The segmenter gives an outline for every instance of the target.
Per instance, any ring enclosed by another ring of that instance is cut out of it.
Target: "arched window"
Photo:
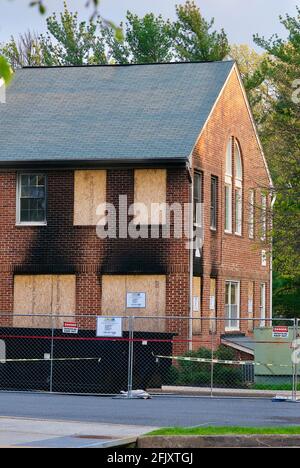
[[[235,165],[235,234],[242,236],[242,231],[243,209],[243,170],[241,153],[239,145],[236,140],[234,145]]]
[[[233,161],[232,157],[233,149],[233,138],[230,138],[227,147],[226,157],[225,178],[225,232],[232,233],[232,178],[233,170],[232,172]]]
[[[228,142],[226,154],[225,175],[225,233],[233,233],[233,224],[235,229],[235,234],[240,236],[242,235],[243,215],[243,167],[241,151],[238,141],[233,137],[231,137]],[[235,225],[233,222],[233,205],[234,207],[234,213]]]

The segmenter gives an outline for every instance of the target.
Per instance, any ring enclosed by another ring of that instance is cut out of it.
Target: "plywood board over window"
[[[165,224],[166,222],[165,206],[167,198],[167,171],[163,169],[147,169],[143,170],[135,170],[134,179],[134,199],[135,207],[134,211],[136,224],[149,225]],[[145,206],[146,210],[141,210],[140,204]],[[154,203],[158,206],[153,206]],[[157,205],[163,205],[160,207]]]
[[[202,330],[201,315],[201,278],[199,277],[194,277],[193,280],[193,319],[195,319],[192,324],[193,326],[193,334],[195,335],[200,334]]]
[[[18,275],[14,277],[14,318],[13,322],[15,327],[51,328],[52,324],[56,328],[62,328],[64,321],[72,321],[72,314],[75,315],[76,299],[76,279],[75,275]],[[59,316],[57,317],[39,317],[39,315]],[[62,317],[69,316],[69,318]],[[17,315],[23,315],[22,317]]]
[[[78,171],[75,171],[74,190],[74,226],[96,226],[105,213],[105,209],[104,205],[106,202],[106,180],[107,174],[105,170],[82,170]],[[102,205],[102,209],[98,209],[100,205]]]
[[[166,313],[166,277],[163,275],[123,275],[125,276],[104,275],[102,278],[102,314],[106,316],[135,316],[142,317],[146,316],[159,317],[165,317]],[[143,318],[135,320],[135,330],[139,331],[160,332],[166,331],[166,326],[165,319],[146,319]],[[132,309],[126,307],[127,293],[146,293],[146,307],[141,309]]]

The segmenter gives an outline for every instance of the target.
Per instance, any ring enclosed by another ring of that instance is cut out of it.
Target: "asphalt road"
[[[269,426],[300,425],[300,404],[294,403],[276,403],[266,399],[214,399],[200,398],[156,397],[151,400],[124,400],[100,397],[65,396],[58,395],[8,393],[0,393],[0,416],[53,420],[135,425],[167,427],[168,426],[228,425],[251,426]]]

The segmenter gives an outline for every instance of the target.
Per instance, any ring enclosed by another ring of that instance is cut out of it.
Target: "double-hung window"
[[[215,231],[217,230],[217,226],[218,206],[218,178],[212,175],[211,180],[211,208],[210,225],[211,229]]]
[[[242,235],[243,213],[243,172],[241,152],[237,141],[235,141],[235,234],[240,236]]]
[[[232,233],[232,181],[233,167],[232,152],[233,138],[230,138],[228,143],[226,157],[225,180],[225,233]]]
[[[255,192],[252,188],[249,193],[249,237],[250,239],[254,239],[255,237]]]
[[[203,212],[202,208],[203,196],[203,176],[202,172],[195,172],[194,175],[194,225],[200,227],[202,227],[203,223],[202,222],[202,216]]]
[[[226,324],[225,326],[227,331],[232,331],[239,330],[240,326],[240,283],[237,281],[226,281],[226,294],[225,298],[226,316]]]
[[[28,174],[19,174],[17,186],[17,224],[38,225],[44,225],[47,223],[46,212],[47,182],[45,174]]]

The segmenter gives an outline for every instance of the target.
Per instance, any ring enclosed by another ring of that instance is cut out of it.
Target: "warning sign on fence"
[[[272,333],[273,338],[289,338],[289,327],[285,326],[275,326],[277,327],[273,327],[273,335]]]
[[[78,334],[79,329],[77,323],[73,322],[65,322],[63,328],[63,333],[66,334]]]

